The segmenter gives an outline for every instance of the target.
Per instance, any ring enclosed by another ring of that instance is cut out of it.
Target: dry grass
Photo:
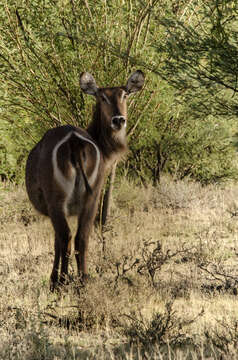
[[[60,293],[49,293],[49,279],[53,258],[53,232],[48,219],[38,216],[28,202],[24,189],[6,185],[0,189],[0,282],[1,286],[0,305],[0,359],[7,359],[205,359],[238,359],[238,315],[237,310],[238,276],[237,263],[238,247],[237,243],[238,225],[238,186],[232,184],[221,187],[211,186],[202,188],[199,184],[186,182],[173,182],[165,177],[157,189],[150,187],[146,189],[137,187],[124,181],[118,185],[115,191],[113,215],[103,233],[98,229],[94,230],[90,242],[89,268],[91,279],[84,289],[77,280],[73,255],[70,268],[71,283],[63,288]],[[70,219],[73,228],[76,220]]]

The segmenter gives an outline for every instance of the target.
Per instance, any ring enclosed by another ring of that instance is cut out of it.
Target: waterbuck
[[[144,74],[138,69],[129,78],[125,86],[102,88],[98,87],[92,75],[86,72],[80,75],[80,87],[84,93],[92,95],[96,98],[96,105],[91,122],[86,130],[68,125],[58,127],[48,130],[41,140],[32,150],[29,155],[26,166],[26,188],[30,201],[39,212],[50,217],[55,233],[55,254],[53,268],[51,275],[51,291],[59,284],[63,283],[68,274],[68,261],[71,250],[71,233],[66,218],[70,215],[76,215],[78,219],[78,226],[75,238],[75,254],[79,276],[84,280],[87,276],[87,262],[88,242],[98,206],[99,197],[104,181],[105,175],[115,161],[119,159],[127,149],[126,136],[127,108],[127,98],[129,94],[139,91],[144,83]],[[59,280],[58,275],[60,259],[61,261],[61,270]]]

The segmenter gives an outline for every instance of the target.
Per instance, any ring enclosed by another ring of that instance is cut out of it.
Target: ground
[[[7,359],[110,359],[238,359],[238,272],[237,268],[238,246],[238,184],[215,185],[203,187],[197,183],[186,181],[176,182],[165,176],[158,187],[141,187],[121,179],[115,189],[112,215],[104,229],[95,226],[90,241],[89,266],[90,280],[84,287],[77,278],[73,253],[70,265],[70,283],[54,294],[49,291],[49,278],[53,262],[53,231],[49,220],[38,215],[28,201],[24,187],[2,183],[0,191],[0,347],[0,359]],[[74,232],[76,223],[72,217],[70,223]]]

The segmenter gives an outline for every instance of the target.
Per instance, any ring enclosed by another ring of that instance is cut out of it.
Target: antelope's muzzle
[[[119,130],[123,127],[126,127],[126,118],[125,120],[124,116],[118,115],[117,116],[113,116],[112,119],[111,125],[113,129],[118,131]]]

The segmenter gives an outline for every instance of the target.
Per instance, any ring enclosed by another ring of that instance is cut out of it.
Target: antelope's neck
[[[100,150],[103,157],[106,162],[113,162],[117,160],[127,151],[126,130],[122,129],[119,133],[113,132],[112,129],[103,126],[99,118],[97,113],[94,113],[93,120],[89,125],[87,131],[97,145]]]

